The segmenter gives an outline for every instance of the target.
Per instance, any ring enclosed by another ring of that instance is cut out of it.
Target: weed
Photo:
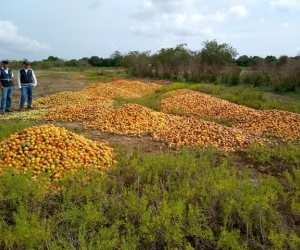
[[[0,124],[0,141],[6,138],[13,133],[18,132],[24,129],[25,128],[32,126],[34,123],[30,121],[24,121],[16,123],[17,122],[9,121],[2,121]]]

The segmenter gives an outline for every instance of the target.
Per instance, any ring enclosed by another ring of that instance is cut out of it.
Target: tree
[[[72,59],[70,60],[65,62],[64,65],[70,67],[77,67],[78,66],[77,61],[76,59]]]
[[[134,76],[138,76],[145,77],[150,75],[151,74],[150,61],[150,51],[141,52],[137,51],[131,51],[126,55],[125,55],[123,60],[123,64],[126,69],[128,73]]]
[[[283,66],[289,63],[289,60],[288,56],[284,55],[282,56],[280,56],[277,63],[278,66]]]
[[[201,63],[199,68],[198,75],[194,75],[193,79],[194,78],[200,79],[202,81],[211,82],[215,82],[223,73],[226,69],[225,68],[229,66],[235,68],[234,59],[238,54],[236,50],[230,45],[226,43],[219,44],[215,39],[211,41],[205,41],[202,43],[204,46],[198,54],[198,58],[200,56]],[[197,70],[193,68],[193,72],[197,72]]]
[[[264,59],[267,64],[270,64],[275,63],[279,60],[274,56],[269,55],[264,58],[266,59]]]
[[[253,57],[248,57],[247,55],[243,55],[241,56],[237,59],[236,60],[236,64],[239,66],[246,67],[250,67],[254,65],[254,62]]]
[[[117,67],[122,66],[122,62],[123,56],[121,53],[122,52],[116,51],[110,56],[110,58],[112,61],[112,66],[113,66]]]
[[[233,62],[235,57],[238,55],[237,51],[230,45],[226,43],[218,44],[217,40],[213,40],[211,41],[205,41],[202,43],[204,47],[201,51],[201,53],[202,61],[209,65],[224,65]]]
[[[102,66],[102,60],[103,62],[102,58],[100,58],[97,56],[93,56],[87,61],[89,62],[91,66],[100,67]]]
[[[157,76],[160,76],[169,78],[178,77],[178,76],[187,74],[190,55],[190,51],[186,48],[186,44],[180,44],[173,48],[164,48],[159,51],[154,55],[152,57],[152,67],[153,67],[155,71]]]
[[[58,61],[61,59],[57,58],[59,57],[49,56],[47,60],[50,61]]]

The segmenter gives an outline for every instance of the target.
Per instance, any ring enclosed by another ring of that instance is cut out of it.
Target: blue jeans
[[[27,95],[28,97],[27,102],[28,106],[27,104],[28,107],[32,105],[32,100],[33,86],[22,86],[21,89],[21,93],[20,108],[23,108],[26,100]]]
[[[12,98],[13,87],[11,86],[7,87],[4,87],[4,89],[2,89],[1,106],[1,111],[10,110],[11,106]]]

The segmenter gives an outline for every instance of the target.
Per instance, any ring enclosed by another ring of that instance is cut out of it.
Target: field
[[[34,90],[33,97],[33,101],[50,95],[67,91],[71,91],[75,92],[81,90],[90,84],[94,82],[99,80],[105,82],[118,77],[119,76],[115,74],[101,77],[101,73],[99,77],[97,73],[93,71],[86,73],[86,78],[79,78],[82,76],[82,72],[58,71],[58,72],[47,70],[49,71],[39,71],[35,71],[39,83]],[[102,140],[106,140],[111,143],[124,144],[129,148],[140,148],[145,151],[156,151],[157,148],[159,148],[159,143],[154,142],[148,137],[140,138],[124,135],[101,133],[92,133],[93,139]],[[72,123],[64,122],[62,125],[71,130],[74,131],[78,130],[84,133],[82,124],[76,122]],[[20,96],[19,90],[15,89],[13,96],[13,110],[17,113],[19,108]]]
[[[249,88],[202,84],[187,84],[145,79],[125,79],[122,72],[103,72],[87,71],[81,72],[48,70],[36,71],[38,85],[34,90],[34,111],[17,112],[20,95],[16,89],[13,96],[13,113],[0,116],[0,158],[1,218],[0,249],[300,249],[300,169],[300,133],[299,96],[282,95]]]

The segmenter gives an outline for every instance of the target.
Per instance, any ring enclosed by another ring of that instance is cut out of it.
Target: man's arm
[[[21,89],[21,85],[20,76],[20,70],[18,70],[18,78],[17,76],[18,85],[19,89]]]
[[[12,71],[11,70],[11,74],[12,80],[11,79],[13,90],[14,88],[14,84],[13,79],[14,75]]]
[[[37,80],[33,70],[32,69],[32,74],[33,86],[37,86]]]
[[[0,89],[2,90],[4,87],[2,85],[0,80]],[[0,78],[1,80],[1,70],[0,72]]]

